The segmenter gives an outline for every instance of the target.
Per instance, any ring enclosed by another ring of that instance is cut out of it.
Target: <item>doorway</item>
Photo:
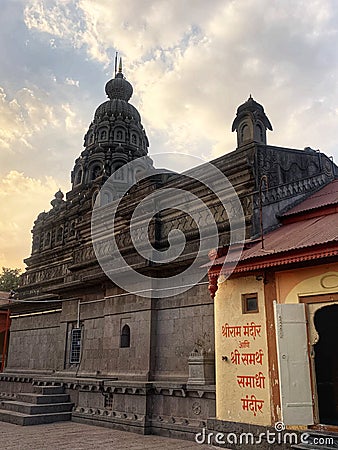
[[[338,302],[323,302],[322,303],[319,295],[314,303],[308,303],[308,317],[309,337],[310,351],[312,363],[312,377],[314,392],[318,395],[314,395],[315,411],[316,422],[325,425],[338,427],[338,321]]]
[[[338,343],[338,304],[324,306],[316,311],[314,317],[314,325],[319,337],[318,341],[313,345],[316,377],[318,404],[318,410],[320,423],[331,425],[338,425],[338,351],[337,347]]]

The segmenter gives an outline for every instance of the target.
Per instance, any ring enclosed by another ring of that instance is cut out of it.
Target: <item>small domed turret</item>
[[[50,203],[53,207],[54,208],[58,209],[59,208],[65,203],[64,199],[63,201],[64,195],[60,188],[57,193],[56,191],[54,198],[55,197]]]
[[[263,106],[256,102],[250,94],[250,96],[247,101],[238,107],[236,117],[232,125],[232,131],[237,131],[237,147],[239,147],[253,141],[254,142],[266,145],[266,129],[272,130],[272,126],[264,111]]]

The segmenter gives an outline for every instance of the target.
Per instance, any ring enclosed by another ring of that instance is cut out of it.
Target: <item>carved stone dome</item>
[[[74,188],[80,189],[84,186],[89,186],[101,178],[108,177],[123,165],[133,160],[147,155],[149,144],[146,134],[141,122],[141,116],[135,107],[129,101],[133,92],[132,86],[124,77],[122,71],[122,62],[115,77],[106,83],[105,91],[109,99],[98,106],[95,112],[93,120],[84,137],[84,150],[76,161],[72,174],[72,183]]]
[[[252,111],[250,112],[259,111],[263,113],[264,113],[264,109],[263,106],[254,100],[250,94],[250,96],[247,101],[246,101],[241,105],[237,108],[237,114],[239,114],[244,111]]]
[[[111,100],[115,99],[119,99],[123,100],[127,102],[129,101],[133,93],[133,89],[131,84],[124,78],[122,73],[118,72],[115,77],[115,78],[108,81],[105,87],[105,91],[107,95]]]
[[[116,116],[120,115],[126,118],[133,118],[138,121],[142,121],[140,115],[136,108],[125,100],[117,99],[111,99],[101,104],[96,110],[94,117],[94,121],[100,121],[105,115],[112,116],[112,115]]]

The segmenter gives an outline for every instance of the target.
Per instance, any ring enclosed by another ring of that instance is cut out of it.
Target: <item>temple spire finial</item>
[[[119,67],[118,72],[121,73],[122,73],[122,57],[120,57],[119,63]]]
[[[118,57],[118,53],[116,50],[115,54],[114,69],[114,76],[116,76],[117,72],[117,63]]]

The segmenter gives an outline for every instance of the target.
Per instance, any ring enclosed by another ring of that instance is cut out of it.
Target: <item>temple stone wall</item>
[[[206,285],[196,286],[187,292],[172,298],[157,300],[156,305],[156,327],[154,331],[153,345],[155,350],[154,353],[154,379],[179,379],[183,381],[187,381],[188,373],[188,359],[191,352],[195,349],[208,351],[209,350],[214,351],[214,334],[213,311],[213,304],[207,291]]]
[[[62,348],[59,344],[63,339],[60,330],[60,312],[25,317],[13,318],[10,333],[10,344],[7,363],[7,371],[15,369],[23,371],[32,370],[42,370],[51,371],[59,369],[63,363],[63,353]]]

